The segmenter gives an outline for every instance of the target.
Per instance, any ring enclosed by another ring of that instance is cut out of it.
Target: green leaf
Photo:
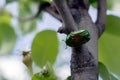
[[[2,33],[0,31],[0,47],[1,49],[2,41]]]
[[[54,74],[52,66],[49,64],[48,64],[42,68],[40,72],[33,75],[32,80],[57,80],[55,75]]]
[[[36,19],[33,20],[33,19],[30,18],[33,17],[36,14],[37,10],[36,8],[38,7],[36,6],[37,4],[34,3],[32,1],[29,0],[21,0],[19,1],[19,16],[21,21],[19,21],[19,27],[21,30],[23,34],[26,34],[33,31],[36,29],[36,24],[37,22]],[[24,20],[25,20],[25,21]],[[22,21],[22,22],[21,22]]]
[[[13,29],[10,25],[6,24],[4,24],[0,23],[0,33],[1,37],[0,38],[1,39],[0,42],[1,40],[0,45],[0,53],[1,55],[6,54],[12,53],[11,52],[15,44],[16,40],[16,35]]]
[[[108,15],[107,18],[107,20],[106,31],[111,34],[118,36],[120,36],[120,18],[112,15]]]
[[[0,14],[0,24],[6,24],[10,25],[11,19],[11,17],[9,13],[5,11],[2,11]]]
[[[33,0],[31,1],[43,3],[46,2],[50,3],[52,1],[50,0]]]
[[[41,80],[40,77],[41,79],[40,74],[41,73],[37,73],[33,75],[32,80]]]
[[[23,22],[21,23],[24,23],[31,20],[31,21],[35,22],[33,20],[39,19],[43,18],[41,17],[42,15],[42,10],[40,14],[39,12],[39,14],[36,18],[36,13],[37,15],[39,5],[38,2],[36,3],[30,0],[19,0],[19,5],[18,3],[19,7],[18,9],[20,10],[18,10],[19,14],[19,20]]]
[[[17,0],[6,0],[6,4],[16,1],[19,1]]]
[[[120,70],[119,72],[120,67],[119,63],[120,57],[120,45],[119,40],[120,42],[120,37],[119,36],[115,36],[111,34],[107,33],[107,30],[101,37],[99,41],[99,60],[105,64],[109,70],[110,71],[115,74],[118,75],[120,75]]]
[[[56,78],[52,77],[45,77],[39,73],[37,73],[33,75],[32,80],[58,80]]]
[[[119,10],[119,6],[120,2],[119,0],[107,0],[107,9],[112,10]],[[97,8],[97,1],[95,0],[89,0],[90,2],[91,4],[92,2],[92,6],[96,8]]]
[[[55,62],[58,51],[58,41],[56,32],[51,30],[47,30],[43,31],[37,34],[33,41],[32,46],[32,55],[31,53],[33,61],[39,66],[43,66],[48,62],[50,62],[52,64]]]
[[[89,0],[89,1],[91,4],[97,2],[97,0]]]
[[[118,64],[119,62],[120,51],[119,49],[120,45],[119,40],[120,42],[120,30],[119,32],[120,28],[120,24],[119,21],[120,23],[120,18],[115,16],[109,15],[107,17],[107,21],[106,30],[104,34],[102,36],[99,41],[99,57],[100,61],[101,61],[107,66],[110,71],[117,75],[120,75],[119,69],[120,65]]]
[[[46,64],[43,68],[41,72],[42,72],[42,74],[46,77],[50,77],[52,74],[54,77],[54,71],[52,65],[50,63],[46,63]]]
[[[111,10],[114,4],[113,0],[107,0],[107,9]],[[114,1],[115,1],[116,0],[114,0]]]
[[[113,75],[113,74],[110,74],[110,79],[113,80],[120,80]]]
[[[36,28],[36,20],[31,20],[33,21],[23,22],[19,22],[19,28],[21,29],[22,33],[22,34],[26,34],[31,32],[35,30]]]
[[[105,65],[101,62],[99,62],[99,73],[102,79],[105,80],[110,80],[110,76],[108,71]]]
[[[19,17],[23,18],[27,18],[31,16],[32,14],[32,6],[33,6],[31,1],[25,0],[19,0],[19,9],[18,7],[19,11]]]
[[[107,8],[111,10],[119,10],[119,6],[120,2],[119,0],[107,0]]]
[[[9,14],[10,13],[8,13],[4,11],[4,13],[3,11],[0,15],[0,55],[12,53],[11,52],[15,44],[16,40],[16,35],[13,29],[10,24],[11,18]]]
[[[66,80],[72,80],[71,77],[72,76],[68,76]]]

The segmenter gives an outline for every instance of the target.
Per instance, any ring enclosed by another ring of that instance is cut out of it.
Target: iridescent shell
[[[66,44],[71,47],[78,47],[82,45],[83,44],[84,44],[90,40],[90,33],[86,30],[78,30],[80,31],[71,32],[68,36],[67,34],[66,40]]]

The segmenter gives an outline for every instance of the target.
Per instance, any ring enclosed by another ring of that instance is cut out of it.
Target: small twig
[[[51,7],[47,7],[44,11],[48,12],[48,13],[54,17],[61,22],[62,22],[61,16],[57,13],[56,12],[57,8],[56,10],[55,6],[49,6]],[[55,10],[54,11],[54,9],[55,9]]]
[[[96,24],[98,28],[98,35],[101,36],[101,35],[104,31],[105,30],[106,18],[106,0],[98,0],[98,12]]]
[[[37,13],[34,15],[28,18],[25,18],[17,17],[13,15],[10,16],[17,18],[20,22],[24,22],[32,20],[38,17],[41,12],[41,11],[50,6],[50,3],[45,3],[43,4],[39,4]]]
[[[42,11],[43,11],[47,12],[61,22],[62,22],[61,16],[56,12],[57,10],[55,6],[54,7],[53,3],[49,4],[50,3],[45,4],[41,4],[43,5],[39,4],[38,9],[38,10],[35,15],[32,16],[28,18],[23,18],[12,15],[11,16],[18,19],[20,22],[26,22],[34,19],[38,17],[41,12]]]
[[[61,33],[62,34],[63,33],[68,34],[64,26],[61,27],[60,26],[57,32]]]
[[[76,24],[69,9],[67,4],[66,0],[54,0],[52,1],[56,4],[55,5],[57,8],[62,18],[63,24],[64,27],[65,25],[65,29],[68,35],[71,31],[73,31],[77,30]]]

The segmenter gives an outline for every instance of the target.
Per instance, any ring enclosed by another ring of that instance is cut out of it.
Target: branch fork
[[[98,42],[97,42],[99,37],[101,36],[104,31],[105,27],[106,19],[106,0],[98,0],[98,14],[96,23],[93,26],[91,22],[92,28],[91,26],[93,32],[95,30],[94,28],[97,28],[98,32],[93,34],[94,33],[92,32],[91,36],[92,35],[92,39],[90,40],[93,40],[88,43],[89,44],[84,44],[79,47],[74,47],[72,48],[71,65],[71,72],[72,80],[98,80],[98,64],[96,63],[98,60],[96,61],[97,57],[96,59],[97,56],[93,57],[92,53],[90,52],[95,49],[91,49],[90,46],[91,44],[96,46],[97,47]],[[88,14],[86,15],[87,10],[88,12],[89,6],[89,0],[67,0],[69,1],[67,4],[66,0],[53,0],[53,2],[54,2],[57,9],[59,13],[62,18],[63,24],[63,26],[58,29],[58,32],[68,34],[71,32],[78,30],[78,29],[82,27],[80,26],[86,26],[84,22],[88,22],[86,21],[82,21],[82,23],[81,25],[81,21],[77,20],[75,20],[79,17],[83,19],[82,20],[88,20],[88,19],[84,19],[83,18],[88,17],[89,19],[89,16]],[[78,13],[75,12],[75,14],[71,12],[71,10],[78,11]],[[77,15],[77,17],[75,16],[74,18],[74,14],[75,15],[79,13],[79,11],[81,14]],[[96,54],[98,54],[96,49],[95,53]],[[83,10],[86,12],[80,12],[80,11],[84,11]],[[91,47],[97,49],[93,46]],[[87,29],[90,29],[88,26]],[[85,16],[83,17],[82,15],[83,15]],[[85,29],[83,27],[81,28]],[[76,3],[77,5],[74,4]],[[70,1],[70,5],[69,3]],[[93,27],[94,26],[96,27]]]

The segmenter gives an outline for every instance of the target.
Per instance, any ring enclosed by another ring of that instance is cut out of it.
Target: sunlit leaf
[[[6,4],[16,1],[19,1],[17,0],[6,0]]]
[[[1,40],[0,45],[1,43],[0,48],[0,53],[1,55],[6,54],[12,53],[11,52],[12,50],[16,41],[16,35],[13,29],[10,25],[6,24],[1,24],[0,22],[0,33],[2,36],[2,38],[0,38],[1,39],[0,42]]]
[[[31,1],[21,0],[19,2],[19,9],[18,7],[19,11],[19,17],[26,18],[30,17],[32,15],[32,11],[30,6],[32,6],[32,2]]]
[[[32,80],[41,80],[40,77],[41,79],[40,74],[41,73],[37,73],[33,75]]]
[[[54,74],[53,69],[51,65],[47,65],[43,67],[40,72],[33,75],[32,80],[57,80],[55,75]]]
[[[110,76],[108,71],[106,67],[103,63],[99,62],[99,73],[102,79],[105,80],[110,80]]]
[[[111,34],[115,35],[120,36],[120,17],[112,16],[113,15],[109,15],[108,14],[107,19],[106,31]]]
[[[4,23],[5,24],[9,24],[10,26],[11,18],[11,17],[9,13],[5,11],[2,11],[0,14],[0,23],[3,24]]]
[[[101,37],[99,41],[99,60],[105,64],[110,71],[117,75],[120,75],[120,70],[119,72],[120,64],[119,66],[120,52],[120,45],[119,40],[120,42],[120,37],[119,36],[115,36],[106,32],[101,36]]]
[[[110,80],[118,80],[118,78],[117,78],[112,74],[110,74]]]
[[[2,33],[0,31],[0,48],[1,50],[2,40]]]
[[[111,10],[119,10],[119,8],[120,0],[107,0],[107,8]]]
[[[22,33],[22,34],[26,34],[31,32],[35,30],[36,28],[36,20],[32,20],[32,21],[23,22],[19,22],[19,28],[21,29]]]
[[[8,13],[4,11],[5,12],[0,13],[0,55],[7,54],[11,53],[12,50],[16,41],[16,35],[13,29],[10,24],[11,18],[9,14],[10,13]]]
[[[19,27],[24,35],[25,34],[26,34],[35,30],[36,29],[36,25],[37,21],[35,17],[34,19],[33,16],[35,16],[38,10],[38,3],[34,3],[30,0],[20,0],[19,3],[19,9],[18,7],[19,11],[19,21],[20,19],[19,23]],[[39,19],[39,16],[38,17]]]
[[[50,62],[52,64],[55,62],[58,51],[58,41],[56,32],[51,30],[47,30],[43,31],[37,34],[33,41],[32,46],[32,55],[31,53],[33,61],[39,66],[43,66],[48,62]]]
[[[99,55],[101,61],[108,67],[108,69],[117,75],[120,75],[120,72],[118,70],[120,66],[118,63],[119,63],[120,50],[119,49],[120,45],[119,40],[120,42],[120,30],[119,32],[120,28],[120,22],[119,24],[120,18],[115,16],[109,15],[108,14],[107,19],[106,32],[104,33],[100,39],[99,44],[99,53],[100,57]]]
[[[120,2],[119,0],[107,0],[107,9],[112,10],[119,10],[119,6]],[[97,7],[97,2],[94,0],[90,0],[90,4],[91,2],[93,7],[94,6],[96,9]]]
[[[107,0],[107,9],[110,9],[111,10],[114,4],[113,0]],[[116,0],[114,0],[114,1],[115,1]]]
[[[39,73],[37,73],[33,75],[32,80],[58,80],[56,78],[50,77],[45,77]]]

